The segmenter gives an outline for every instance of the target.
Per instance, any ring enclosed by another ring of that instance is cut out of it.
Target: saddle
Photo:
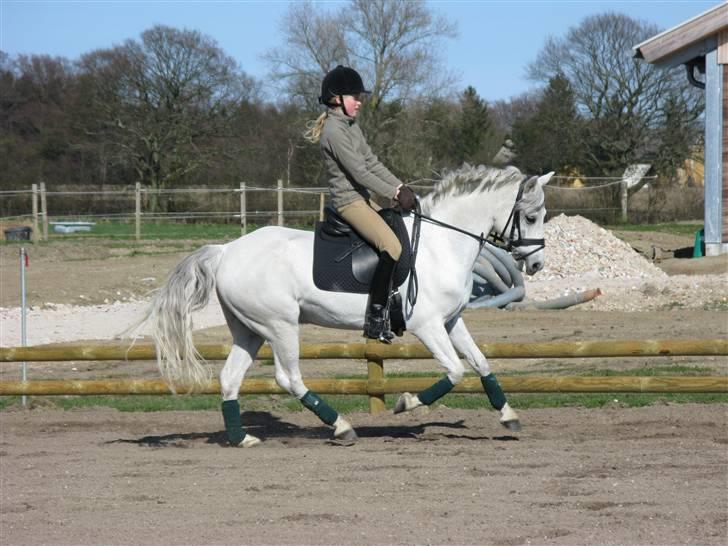
[[[330,205],[324,209],[324,221],[316,223],[314,243],[313,276],[314,283],[317,288],[327,291],[368,294],[372,278],[379,259],[377,251],[367,242],[360,237],[355,231]],[[408,233],[401,215],[391,209],[384,209],[378,212],[397,236],[402,246],[402,253],[394,273],[392,288],[396,288],[403,284],[409,273],[412,254]]]

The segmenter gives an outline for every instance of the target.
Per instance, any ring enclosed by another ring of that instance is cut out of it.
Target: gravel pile
[[[538,280],[548,280],[570,278],[580,278],[603,279],[626,278],[658,279],[668,277],[665,273],[642,256],[633,250],[631,246],[596,224],[580,216],[568,216],[561,214],[545,224],[546,257],[544,269],[538,273]]]
[[[637,311],[660,311],[678,308],[703,309],[728,309],[728,275],[682,275],[670,276],[632,249],[630,245],[619,239],[610,232],[580,216],[566,216],[562,214],[550,220],[545,226],[546,256],[544,269],[532,277],[526,277],[526,289],[527,299],[543,301],[584,291],[599,288],[603,295],[591,301],[572,308],[582,310]]]

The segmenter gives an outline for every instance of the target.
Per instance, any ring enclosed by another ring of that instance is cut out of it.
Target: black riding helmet
[[[336,96],[342,97],[342,106],[343,104],[343,95],[356,95],[362,93],[370,93],[370,91],[366,90],[361,77],[357,71],[349,67],[338,65],[337,67],[329,71],[322,80],[321,90],[321,94],[319,98],[319,103],[329,105],[332,98]]]

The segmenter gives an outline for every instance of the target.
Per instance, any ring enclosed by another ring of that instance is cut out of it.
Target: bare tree
[[[310,108],[314,108],[317,103],[318,91],[322,75],[338,64],[350,64],[349,53],[345,37],[343,18],[338,14],[332,14],[318,9],[309,1],[292,4],[279,26],[284,39],[284,45],[266,52],[263,56],[271,67],[273,79],[279,83],[283,92]]]
[[[686,108],[684,118],[687,122],[695,121],[702,111],[702,97],[686,83],[683,71],[666,71],[633,58],[632,46],[657,33],[657,27],[622,14],[610,12],[585,18],[579,26],[571,28],[563,38],[550,37],[528,70],[530,78],[544,83],[563,74],[570,82],[580,114],[586,118],[586,157],[593,171],[612,172],[623,170],[625,165],[650,154],[655,145],[653,130],[664,123],[668,106],[678,103]]]
[[[284,45],[267,53],[265,57],[271,65],[273,77],[282,83],[285,91],[310,105],[315,103],[322,75],[338,64],[352,64],[363,76],[372,93],[368,108],[376,111],[382,101],[405,98],[417,93],[436,94],[446,88],[451,80],[437,53],[442,39],[455,36],[455,27],[443,17],[433,14],[422,0],[351,0],[345,8],[337,7],[337,13],[326,12],[319,5],[308,2],[293,4],[282,22],[281,28],[284,38]]]
[[[130,40],[112,49],[96,51],[83,56],[80,62],[84,83],[100,113],[100,123],[93,130],[113,142],[123,160],[133,165],[139,180],[155,189],[162,189],[178,182],[211,161],[219,149],[209,145],[212,138],[225,133],[232,113],[239,103],[254,92],[254,82],[239,70],[236,63],[221,50],[213,40],[196,31],[180,30],[164,26],[156,26],[142,33],[140,42]],[[152,197],[150,206],[156,208],[156,200]]]

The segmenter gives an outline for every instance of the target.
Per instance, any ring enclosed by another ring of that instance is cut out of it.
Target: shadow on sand
[[[518,441],[516,436],[488,436],[467,434],[468,429],[463,420],[453,422],[434,421],[410,425],[402,424],[398,425],[366,426],[355,427],[359,439],[366,438],[412,439],[422,441],[434,441],[440,438],[476,441]],[[264,411],[248,411],[241,414],[242,421],[247,432],[265,439],[276,439],[280,440],[291,439],[331,440],[333,429],[323,426],[308,426],[302,427],[286,421],[280,417]],[[185,448],[198,441],[202,441],[206,444],[214,444],[224,447],[229,447],[226,432],[222,430],[213,432],[196,432],[146,436],[136,439],[119,439],[106,442],[107,444],[124,443],[157,448],[170,447]],[[427,429],[450,429],[454,432],[436,432]],[[464,431],[462,435],[453,431]]]

